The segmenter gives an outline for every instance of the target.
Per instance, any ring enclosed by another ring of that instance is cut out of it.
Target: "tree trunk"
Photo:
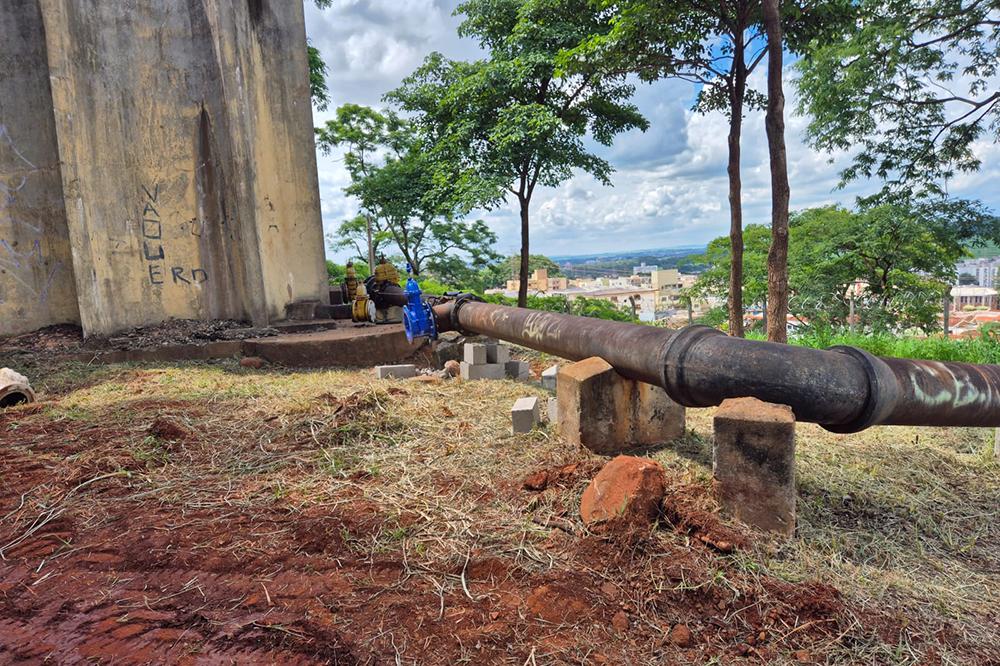
[[[527,304],[527,300],[529,273],[529,262],[530,258],[529,245],[529,200],[524,198],[520,198],[521,242],[518,297],[517,306],[524,308]]]
[[[765,122],[769,149],[772,197],[772,240],[768,255],[768,340],[783,343],[787,341],[788,284],[789,188],[786,154],[784,119],[784,100],[782,82],[782,31],[780,19],[780,0],[763,0],[763,16],[768,42],[768,71],[767,75],[768,103]]]
[[[743,59],[743,46],[737,42],[734,57],[734,67],[733,86],[730,92],[730,129],[728,139],[728,158],[729,198],[731,222],[730,237],[731,266],[728,303],[730,336],[744,337],[743,297],[743,252],[741,178],[741,142],[742,120],[746,82]]]

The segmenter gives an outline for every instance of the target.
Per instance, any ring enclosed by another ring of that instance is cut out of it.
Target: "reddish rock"
[[[649,459],[627,456],[618,456],[605,465],[585,490],[581,502],[581,516],[588,525],[621,520],[625,523],[638,525],[652,522],[657,518],[666,489],[664,471],[659,464]]]
[[[688,627],[682,624],[678,624],[673,627],[669,633],[668,637],[671,643],[679,647],[691,647],[694,643],[694,636]]]
[[[246,368],[257,369],[261,369],[265,364],[265,360],[259,357],[245,357],[240,360],[240,366]]]
[[[450,377],[458,377],[460,373],[460,369],[461,367],[459,362],[455,360],[447,360],[444,365],[444,369]]]
[[[613,627],[617,632],[622,633],[626,632],[629,628],[630,624],[627,614],[623,611],[618,611],[613,617],[611,623]]]
[[[548,484],[548,474],[547,470],[540,470],[526,477],[523,482],[523,489],[531,491],[542,491],[546,489]]]

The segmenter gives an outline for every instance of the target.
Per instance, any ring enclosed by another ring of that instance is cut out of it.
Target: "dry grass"
[[[525,394],[545,397],[543,390],[512,382],[448,382],[376,381],[369,373],[340,371],[247,371],[228,363],[100,367],[58,364],[33,368],[48,421],[117,432],[125,438],[124,455],[99,448],[62,453],[33,439],[14,446],[62,464],[83,483],[115,474],[128,476],[131,501],[150,501],[190,509],[281,505],[291,519],[308,510],[353,502],[370,502],[390,517],[377,532],[344,536],[353,551],[369,557],[400,548],[409,575],[428,579],[444,598],[454,592],[474,598],[464,572],[472,554],[510,558],[527,572],[555,568],[558,554],[546,546],[555,536],[585,535],[575,510],[586,480],[526,502],[516,491],[527,472],[582,458],[545,427],[526,435],[510,435],[509,406]],[[684,584],[731,590],[736,597],[755,578],[767,575],[794,582],[817,578],[838,588],[859,607],[898,617],[901,631],[894,637],[878,636],[861,621],[828,644],[822,657],[829,663],[921,663],[922,653],[910,648],[913,643],[935,642],[942,663],[961,664],[961,645],[990,646],[1000,641],[1000,502],[1000,466],[992,456],[992,432],[969,429],[880,428],[853,435],[834,435],[807,423],[798,429],[799,532],[784,544],[761,536],[751,550],[735,553],[711,576]],[[688,410],[689,434],[678,444],[649,454],[695,486],[710,487],[711,410]],[[194,434],[182,447],[150,434],[150,413],[168,417]],[[640,622],[656,622],[648,600],[635,596],[633,611]],[[653,536],[667,552],[679,536],[661,531]],[[38,510],[63,506],[35,496]],[[32,513],[24,512],[20,533],[30,529]],[[627,590],[627,577],[607,578]]]

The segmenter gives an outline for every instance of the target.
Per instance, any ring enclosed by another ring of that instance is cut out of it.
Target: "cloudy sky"
[[[726,161],[727,122],[721,114],[700,115],[690,111],[695,89],[687,83],[671,81],[639,86],[635,100],[652,125],[648,131],[620,135],[613,147],[598,149],[616,167],[612,187],[604,187],[582,173],[556,189],[537,190],[532,205],[532,251],[553,255],[577,254],[701,244],[728,232]],[[333,8],[321,11],[306,1],[307,32],[314,46],[319,48],[328,66],[328,81],[333,101],[331,108],[346,102],[382,106],[381,97],[415,69],[429,52],[437,50],[452,58],[472,59],[481,54],[476,43],[456,37],[457,19],[451,15],[459,0],[335,0]],[[829,163],[829,156],[811,151],[802,141],[805,119],[792,115],[786,119],[792,210],[831,203],[851,204],[857,196],[878,188],[856,183],[844,190],[836,190],[838,165]],[[763,114],[752,114],[744,124],[743,159],[744,220],[746,224],[769,221],[769,176]],[[324,226],[331,232],[342,220],[357,214],[357,204],[342,192],[349,180],[339,155],[318,155]],[[1000,149],[992,142],[981,147],[984,164],[980,173],[960,176],[949,185],[952,194],[981,199],[1000,210]],[[498,210],[478,213],[499,234],[499,251],[513,255],[520,248],[515,202]],[[786,108],[791,112],[795,105],[794,87],[786,84]],[[316,114],[317,125],[333,116],[330,111]],[[764,66],[756,73],[756,84],[763,86]]]

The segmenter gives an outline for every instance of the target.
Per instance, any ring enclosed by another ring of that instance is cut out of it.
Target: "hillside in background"
[[[670,248],[648,249],[634,251],[601,253],[597,254],[552,256],[553,261],[559,264],[564,274],[571,278],[581,278],[601,276],[627,276],[633,274],[633,268],[645,264],[649,266],[654,265],[661,269],[677,268],[685,273],[699,273],[707,267],[697,260],[706,250],[705,245],[695,245]]]

